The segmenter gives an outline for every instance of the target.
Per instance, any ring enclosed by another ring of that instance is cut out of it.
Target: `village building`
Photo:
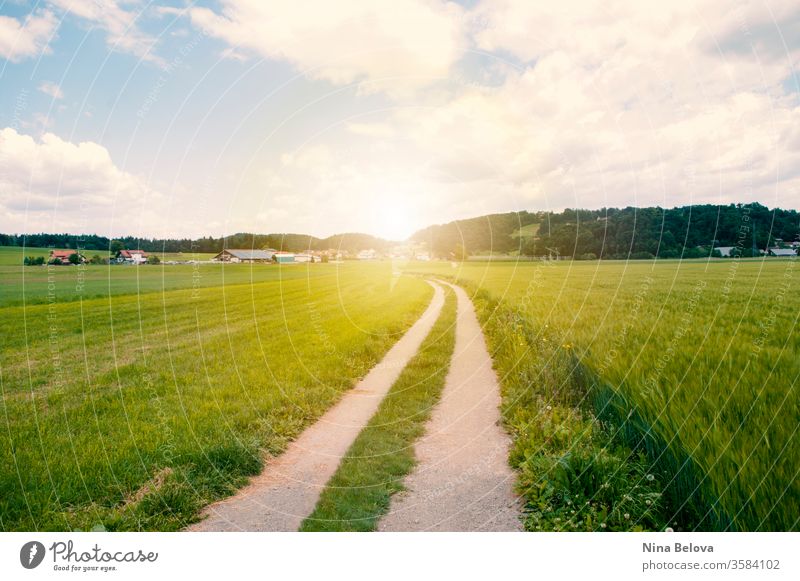
[[[125,249],[118,252],[116,256],[116,262],[136,265],[146,263],[149,256],[147,252],[138,249],[134,250],[129,250]]]
[[[295,254],[290,252],[276,251],[272,257],[273,261],[279,264],[288,264],[295,263]]]
[[[53,263],[57,260],[59,260],[61,264],[66,265],[71,264],[70,259],[69,261],[71,255],[78,254],[79,258],[79,263],[85,263],[86,259],[79,251],[75,250],[50,250],[49,262]]]
[[[357,255],[358,260],[373,260],[377,258],[377,252],[373,249],[367,249],[365,250],[361,250]]]

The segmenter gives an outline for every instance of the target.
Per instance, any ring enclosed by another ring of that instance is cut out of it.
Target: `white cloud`
[[[141,179],[117,167],[104,147],[94,142],[70,143],[51,133],[46,133],[38,140],[10,128],[0,129],[0,231],[19,232],[24,228],[28,231],[95,232],[112,223],[112,215],[117,209],[117,224],[128,233],[137,226],[159,224],[155,209],[163,203],[163,196],[151,188]]]
[[[25,58],[48,52],[47,44],[55,33],[58,23],[51,11],[42,11],[31,14],[22,22],[8,16],[0,15],[0,57],[4,58],[13,62],[19,62]]]
[[[411,139],[419,153],[430,161],[430,178],[451,183],[448,195],[456,208],[464,195],[491,197],[498,208],[711,203],[758,200],[770,205],[796,206],[800,187],[800,123],[798,96],[784,88],[800,53],[800,36],[786,34],[779,51],[772,40],[782,31],[795,31],[800,23],[800,7],[791,2],[776,3],[768,11],[762,4],[724,1],[703,5],[704,16],[689,2],[651,4],[592,2],[559,4],[504,0],[481,3],[472,15],[478,48],[513,56],[520,64],[516,71],[507,67],[505,80],[497,86],[464,85],[426,111],[401,109],[392,118],[395,133]]]
[[[89,22],[91,26],[101,28],[106,34],[106,41],[109,47],[116,50],[133,54],[143,60],[163,65],[163,60],[152,51],[157,40],[139,29],[138,20],[142,13],[132,10],[125,10],[122,5],[131,4],[114,0],[49,0],[51,4]]]
[[[518,209],[745,202],[758,201],[771,206],[796,207],[800,192],[800,110],[798,97],[784,87],[796,60],[800,36],[788,37],[782,53],[769,43],[773,14],[780,30],[792,30],[797,17],[788,4],[776,5],[772,13],[756,4],[716,4],[707,20],[686,3],[668,9],[631,3],[551,6],[522,1],[483,3],[472,15],[478,47],[516,58],[519,66],[497,66],[484,56],[475,76],[488,67],[502,75],[493,85],[451,81],[447,90],[419,92],[384,113],[365,111],[358,121],[343,122],[341,131],[326,132],[301,152],[287,157],[267,175],[247,177],[254,197],[279,194],[286,217],[263,212],[262,230],[283,223],[283,228],[323,233],[358,228],[378,234],[393,227],[382,217],[386,209],[409,216],[393,226],[399,232],[405,219],[418,226],[485,213]]]
[[[218,13],[206,8],[193,8],[189,11],[193,22],[211,35],[225,40],[236,49],[244,49],[266,58],[286,60],[313,78],[323,79],[340,85],[361,80],[380,84],[369,86],[367,90],[405,91],[428,84],[448,75],[451,65],[460,58],[464,45],[462,26],[462,10],[458,5],[431,0],[373,0],[369,2],[358,0],[297,2],[293,0],[222,0],[222,12]]]
[[[51,97],[56,100],[63,99],[64,95],[59,85],[49,81],[44,81],[39,85],[38,90],[46,95]]]

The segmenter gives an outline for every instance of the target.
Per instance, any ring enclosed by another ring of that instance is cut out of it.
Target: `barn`
[[[272,261],[273,256],[273,252],[257,249],[225,249],[214,257],[212,260],[217,262],[240,263],[268,263]]]
[[[797,257],[797,251],[793,248],[780,248],[775,247],[767,249],[769,256],[794,258]]]

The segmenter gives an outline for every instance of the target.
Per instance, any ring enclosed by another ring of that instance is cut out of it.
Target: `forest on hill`
[[[425,243],[434,256],[446,258],[454,254],[458,255],[479,254],[491,252],[498,253],[507,253],[521,250],[525,241],[513,235],[523,227],[541,220],[541,214],[522,211],[481,216],[469,219],[459,220],[439,225],[432,225],[413,234],[410,239],[414,242]]]
[[[514,212],[456,221],[423,229],[412,235],[413,240],[427,243],[435,256],[482,255],[492,253],[517,253],[530,256],[557,255],[585,259],[603,258],[610,259],[645,258],[697,258],[711,255],[716,247],[734,247],[742,257],[757,254],[767,248],[796,241],[800,236],[800,214],[795,210],[770,209],[758,203],[746,204],[685,206],[668,209],[657,207],[604,208],[597,210],[567,209],[560,212]],[[532,224],[538,224],[535,235],[520,235],[520,231]]]

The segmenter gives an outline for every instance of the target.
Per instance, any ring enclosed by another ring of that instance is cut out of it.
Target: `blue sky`
[[[795,206],[800,193],[800,111],[796,92],[800,11],[792,2],[712,2],[617,6],[583,1],[565,8],[515,0],[452,3],[421,0],[354,2],[223,0],[208,3],[89,0],[0,2],[0,232],[57,231],[170,236],[218,235],[240,231],[330,233],[357,230],[399,239],[426,225],[488,212],[604,206],[759,201],[770,206]]]

